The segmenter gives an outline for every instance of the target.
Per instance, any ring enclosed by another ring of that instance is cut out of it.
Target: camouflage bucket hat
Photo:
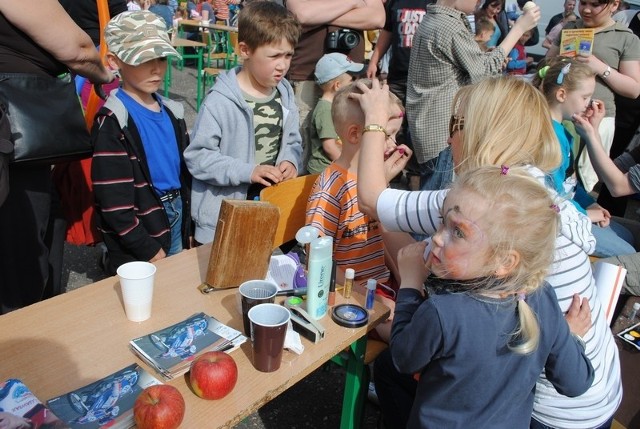
[[[171,56],[181,58],[180,54],[172,47],[164,22],[154,13],[147,11],[131,11],[121,13],[110,20],[105,29],[105,38],[108,48],[112,52],[121,60],[129,65],[136,66],[153,59]]]

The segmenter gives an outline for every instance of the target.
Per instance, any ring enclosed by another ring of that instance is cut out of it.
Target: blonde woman
[[[561,221],[546,281],[553,287],[561,310],[567,313],[571,321],[582,297],[579,319],[590,312],[591,324],[583,328],[572,327],[572,331],[584,338],[587,354],[595,370],[594,383],[584,394],[572,399],[560,394],[543,374],[537,381],[532,424],[555,427],[607,427],[622,398],[622,391],[618,351],[606,320],[602,306],[596,296],[595,284],[588,255],[594,250],[595,244],[589,219],[577,211],[570,201],[556,200]],[[560,165],[560,147],[553,129],[549,108],[542,94],[528,83],[512,77],[488,78],[472,86],[463,88],[456,97],[449,129],[449,140],[457,175],[481,166],[526,166],[531,176],[544,185],[546,175]],[[407,152],[396,151],[385,160],[380,154],[384,141],[375,133],[366,133],[362,140],[358,176],[358,195],[361,211],[379,219],[387,230],[433,234],[442,222],[440,215],[448,191],[410,192],[388,189],[379,176],[379,171],[387,164],[401,162]],[[367,123],[386,124],[381,113],[386,109],[382,95],[378,98],[371,95],[370,99],[364,99]],[[494,216],[502,216],[502,212],[496,211]],[[530,223],[539,222],[531,216]],[[555,195],[553,189],[547,189],[550,194]],[[376,369],[376,387],[379,382]],[[387,90],[377,88],[382,94]]]

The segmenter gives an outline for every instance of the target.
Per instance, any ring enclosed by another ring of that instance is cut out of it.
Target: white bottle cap
[[[354,279],[355,275],[355,270],[351,268],[347,268],[345,271],[345,278],[348,279]]]
[[[368,290],[375,290],[377,286],[377,280],[373,279],[369,279],[367,280],[367,284],[366,286]]]
[[[640,310],[640,302],[635,302],[637,303],[634,303],[632,308],[637,311]]]

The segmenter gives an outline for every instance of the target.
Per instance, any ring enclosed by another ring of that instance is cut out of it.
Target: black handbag
[[[14,145],[13,163],[51,164],[90,157],[93,151],[80,102],[75,90],[75,86],[70,74],[66,74],[59,77],[21,73],[0,73],[0,106],[7,114],[11,127],[11,139]]]

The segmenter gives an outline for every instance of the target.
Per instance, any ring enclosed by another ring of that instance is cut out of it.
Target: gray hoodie
[[[256,168],[253,111],[245,101],[235,75],[242,69],[238,67],[221,74],[207,95],[196,119],[191,135],[191,141],[184,153],[186,165],[193,177],[192,196],[192,216],[196,224],[194,237],[199,243],[206,243],[213,241],[222,199],[246,199],[252,171]],[[291,85],[284,79],[276,86],[281,98],[283,113],[283,122],[282,141],[275,165],[288,160],[300,171],[302,149],[299,128],[299,116]]]

